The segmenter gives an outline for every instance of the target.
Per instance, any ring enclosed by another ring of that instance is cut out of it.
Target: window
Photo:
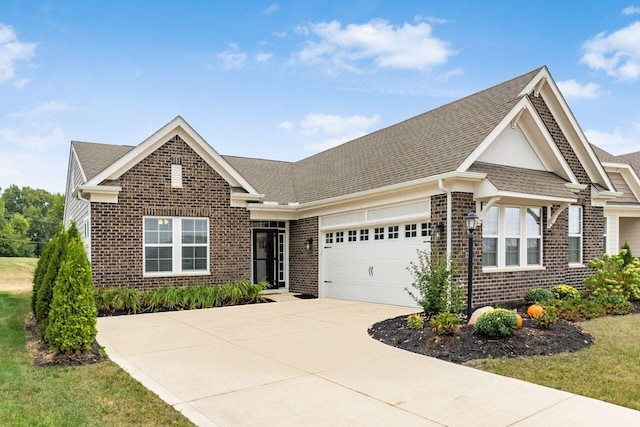
[[[159,217],[146,217],[143,224],[144,247],[143,260],[145,273],[200,273],[209,271],[209,223],[207,218],[181,218]]]
[[[511,268],[541,266],[542,262],[542,207],[532,207],[496,205],[489,208],[482,223],[482,257],[483,267]]]
[[[327,233],[326,232],[325,238],[325,242],[326,244],[330,244],[333,243],[333,233],[331,232]]]
[[[389,226],[388,229],[388,239],[397,239],[399,236],[399,226],[395,225],[397,226]]]
[[[417,237],[417,224],[409,224],[405,225],[405,238],[408,238]]]
[[[430,223],[421,223],[421,236],[424,237],[429,237],[431,234],[431,230]]]
[[[384,238],[384,227],[379,227],[374,229],[374,240],[383,240]]]
[[[580,264],[582,261],[582,206],[570,206],[569,209],[568,232],[569,236],[569,264]]]
[[[344,232],[342,231],[338,231],[340,232],[336,232],[336,243],[340,243],[344,242]]]
[[[542,265],[541,252],[542,248],[541,244],[542,238],[541,208],[526,208],[526,226],[527,248],[527,265]]]
[[[498,249],[499,229],[498,225],[499,221],[499,210],[497,206],[491,206],[489,209],[482,223],[482,247],[483,245],[482,254],[483,266],[488,267],[498,267]]]
[[[360,232],[360,241],[368,241],[369,239],[369,229],[361,229]]]
[[[607,217],[603,217],[603,253],[607,253],[608,247],[607,247],[608,227],[608,219]]]
[[[357,241],[357,230],[349,230],[348,233],[348,240],[349,242],[353,242]]]

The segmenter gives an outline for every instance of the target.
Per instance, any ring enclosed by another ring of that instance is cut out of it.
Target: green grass
[[[0,290],[6,290],[9,286],[13,287],[19,285],[23,285],[24,288],[29,289],[31,288],[33,274],[38,258],[16,258],[0,257]]]
[[[103,362],[98,364],[75,367],[36,367],[32,365],[26,347],[25,319],[30,309],[30,292],[14,293],[0,291],[0,425],[23,426],[47,426],[70,425],[96,426],[129,425],[161,425],[192,426],[188,420],[133,379],[112,362]]]
[[[491,372],[562,390],[635,409],[640,411],[640,324],[640,314],[600,318],[579,324],[595,336],[595,344],[576,353],[564,353],[559,355],[513,358],[473,360],[467,363],[469,366]]]

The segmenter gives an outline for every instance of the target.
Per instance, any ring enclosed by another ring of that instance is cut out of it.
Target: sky
[[[219,154],[294,161],[406,119],[546,65],[588,139],[613,154],[640,151],[640,1],[508,1],[494,0],[402,1],[163,1],[54,1],[0,0],[0,191],[13,184],[64,193],[71,140],[135,146],[180,114]]]

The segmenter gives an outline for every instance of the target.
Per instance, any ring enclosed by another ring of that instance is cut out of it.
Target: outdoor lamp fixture
[[[312,247],[313,242],[313,238],[308,238],[304,243],[305,249],[308,251],[310,251]]]
[[[475,212],[470,212],[467,216],[465,221],[468,233],[469,242],[468,265],[468,278],[467,301],[467,320],[471,319],[472,311],[472,299],[473,277],[473,254],[474,256],[473,238],[474,232],[478,224],[479,220]]]
[[[444,232],[445,228],[445,226],[443,222],[439,222],[435,227],[434,233],[435,237],[436,240],[440,240]]]

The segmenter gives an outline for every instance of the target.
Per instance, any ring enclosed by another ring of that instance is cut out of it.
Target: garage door
[[[404,288],[411,288],[412,276],[407,269],[411,262],[417,260],[417,249],[425,250],[429,249],[429,223],[412,223],[408,224],[387,225],[379,227],[341,230],[324,233],[322,264],[324,296],[335,298],[409,306],[417,305]]]

